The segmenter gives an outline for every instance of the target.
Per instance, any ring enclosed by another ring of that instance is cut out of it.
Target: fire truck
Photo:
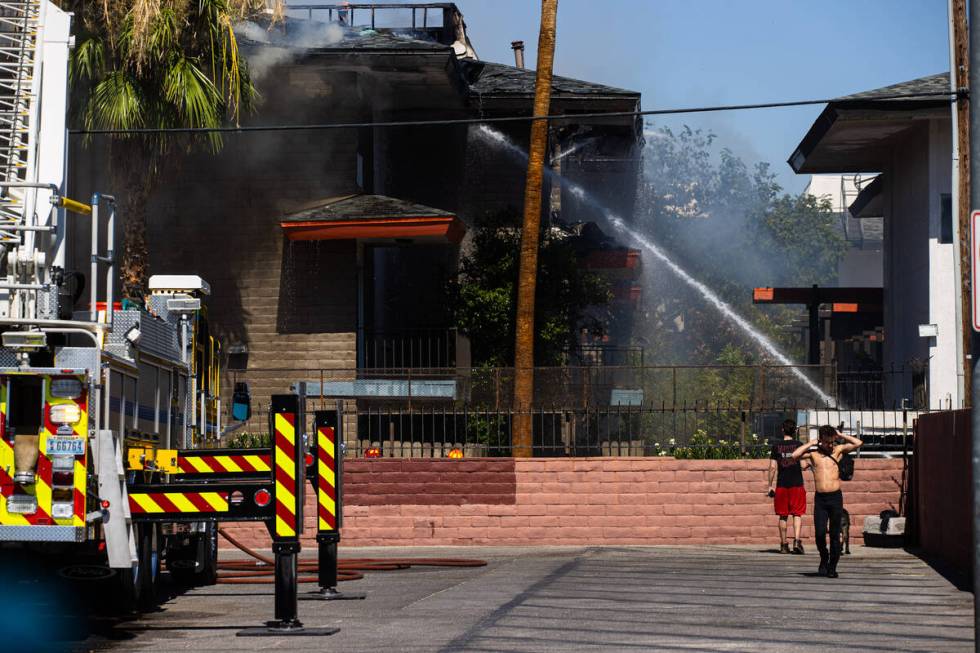
[[[188,493],[134,495],[135,485],[160,488],[180,481],[176,451],[213,445],[220,433],[220,346],[210,332],[203,303],[211,289],[203,279],[192,275],[162,275],[149,278],[149,296],[136,303],[116,301],[115,198],[99,192],[83,203],[66,195],[68,79],[71,15],[46,0],[6,0],[0,4],[0,512],[0,560],[13,549],[29,549],[67,561],[85,561],[75,566],[117,585],[121,604],[135,607],[153,602],[156,577],[164,558],[173,574],[201,583],[215,582],[217,546],[216,519],[196,521],[188,515],[227,511],[228,495],[201,489]],[[91,233],[87,257],[71,254],[86,250],[84,243],[69,247],[69,235]],[[170,511],[182,514],[180,524],[164,519]]]

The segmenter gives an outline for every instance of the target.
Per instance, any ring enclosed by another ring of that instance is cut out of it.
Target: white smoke
[[[289,24],[288,31],[275,26],[268,29],[248,20],[235,25],[236,34],[259,45],[249,49],[246,57],[253,82],[259,82],[269,74],[271,70],[278,66],[292,61],[306,50],[331,46],[343,40],[346,35],[344,30],[338,23],[326,23],[299,21]]]

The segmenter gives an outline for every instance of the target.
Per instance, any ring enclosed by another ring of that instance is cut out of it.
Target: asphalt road
[[[590,548],[528,548],[342,549],[342,557],[396,557],[433,556],[483,558],[490,564],[481,568],[425,568],[371,573],[361,581],[342,583],[341,589],[368,593],[365,601],[301,602],[300,617],[307,626],[339,626],[340,633],[324,638],[300,637],[242,638],[236,632],[271,619],[273,612],[272,586],[216,586],[177,593],[153,613],[126,622],[99,615],[60,616],[65,625],[48,650],[103,651],[245,651],[275,649],[306,651],[488,651],[830,651],[973,651],[972,594],[960,591],[917,558],[901,551],[854,548],[855,553],[841,562],[839,580],[816,577],[817,555],[787,556],[745,547],[664,548],[660,547]],[[54,603],[33,597],[52,610]]]

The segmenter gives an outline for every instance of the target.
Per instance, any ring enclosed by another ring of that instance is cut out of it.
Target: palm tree
[[[74,97],[80,99],[78,115],[86,129],[127,130],[141,128],[211,128],[235,121],[252,106],[256,93],[233,31],[234,23],[264,10],[266,4],[252,0],[104,0],[96,3],[79,0],[65,0],[66,9],[76,12],[76,47],[72,56],[70,76]],[[123,298],[142,300],[148,271],[146,202],[162,172],[163,165],[171,155],[201,147],[217,152],[221,145],[220,133],[208,132],[201,135],[113,134],[109,144],[113,191],[117,193],[124,222],[124,250],[120,267]]]
[[[518,412],[514,419],[512,449],[514,457],[532,457],[532,421],[530,412],[533,398],[535,301],[542,202],[543,171],[549,125],[544,119],[532,122],[524,205],[516,313],[514,407]],[[549,115],[556,33],[557,0],[542,0],[534,105],[533,110],[535,116]]]

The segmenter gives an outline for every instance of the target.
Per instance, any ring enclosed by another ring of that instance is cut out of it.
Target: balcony
[[[418,329],[384,330],[365,330],[359,340],[358,369],[382,370],[433,369],[450,369],[469,365],[469,351],[468,340],[454,328],[422,328]]]

